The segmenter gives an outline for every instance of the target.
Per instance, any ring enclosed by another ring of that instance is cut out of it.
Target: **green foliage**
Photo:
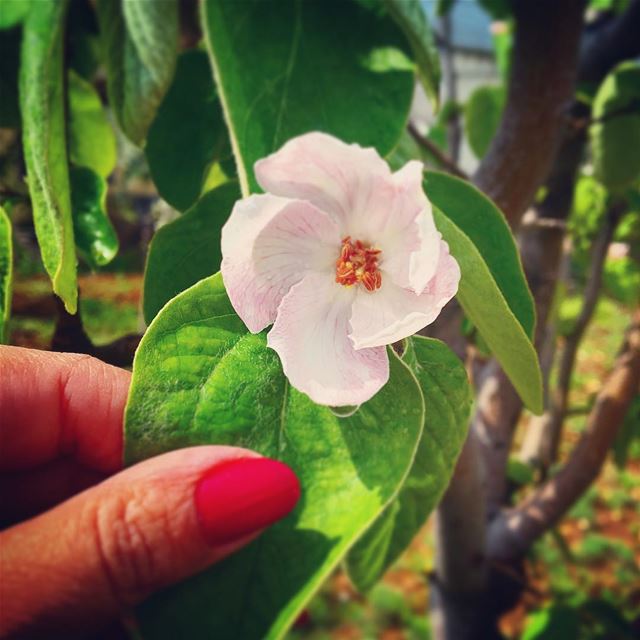
[[[0,29],[8,29],[17,26],[25,19],[28,12],[31,0],[0,0]]]
[[[90,168],[100,176],[108,177],[115,167],[117,158],[117,150],[115,136],[102,105],[99,95],[92,85],[72,70],[68,72],[69,132],[69,154],[71,162],[77,165]]]
[[[492,25],[492,41],[496,60],[496,64],[500,73],[501,78],[504,83],[508,82],[510,71],[513,46],[513,24],[510,22],[504,22],[499,25]]]
[[[630,0],[590,0],[589,4],[589,8],[599,11],[611,11],[618,14],[626,10],[629,4]]]
[[[462,274],[457,297],[465,313],[478,330],[495,356],[501,364],[526,406],[535,413],[542,412],[542,380],[536,352],[531,342],[535,325],[535,310],[513,238],[502,215],[492,202],[467,182],[442,173],[426,172],[424,184],[425,190],[434,207],[436,226],[448,243],[452,254],[458,261]]]
[[[510,481],[518,486],[524,486],[532,483],[534,479],[534,472],[532,467],[515,457],[509,457],[507,465],[507,477]]]
[[[606,293],[614,299],[628,306],[632,306],[640,302],[640,264],[635,260],[629,257],[623,257],[616,259],[608,259],[605,264],[603,278],[604,286]]]
[[[606,212],[608,194],[606,188],[594,177],[583,175],[578,178],[575,186],[572,210],[569,219],[569,230],[575,250],[580,253],[587,253],[601,226]]]
[[[449,245],[453,256],[458,260],[462,274],[457,297],[466,314],[476,327],[501,365],[527,407],[534,413],[540,413],[543,409],[541,374],[535,349],[497,284],[487,264],[471,239],[450,219],[438,209],[434,209],[436,225]]]
[[[145,152],[152,178],[160,194],[167,202],[180,211],[185,211],[195,203],[201,194],[208,170],[213,162],[230,159],[231,150],[219,100],[217,96],[207,55],[204,51],[194,50],[182,54],[179,58],[174,79],[159,109],[156,117],[149,131]]]
[[[6,343],[7,335],[6,328],[10,316],[11,306],[11,295],[13,272],[13,255],[12,228],[10,219],[2,206],[0,206],[0,344]]]
[[[24,25],[20,70],[20,102],[22,119],[24,152],[35,227],[44,265],[52,280],[54,292],[63,300],[66,308],[71,313],[75,313],[77,305],[77,278],[66,147],[63,83],[63,38],[67,1],[33,3]]]
[[[202,279],[215,273],[219,270],[222,257],[220,246],[221,230],[230,213],[234,203],[240,196],[239,187],[236,181],[231,181],[205,194],[187,213],[159,229],[153,238],[149,248],[145,273],[143,307],[145,321],[149,324],[163,306],[174,296]]]
[[[98,0],[97,5],[104,57],[107,65],[107,83],[110,102],[123,131],[131,141],[141,146],[146,137],[148,129],[167,90],[173,76],[177,54],[178,24],[178,6],[176,0]]]
[[[439,108],[439,88],[441,76],[439,57],[433,33],[424,10],[419,0],[384,0],[385,5],[392,17],[404,33],[411,46],[417,66],[418,76],[426,94],[430,99],[436,112]]]
[[[291,137],[313,130],[321,130],[348,141],[376,147],[383,156],[394,147],[404,128],[412,99],[414,76],[403,53],[407,48],[406,42],[389,17],[382,17],[354,3],[341,3],[339,11],[330,3],[295,0],[271,0],[253,3],[206,0],[203,4],[204,29],[236,160],[241,188],[244,195],[259,190],[253,174],[253,164],[278,148]],[[385,52],[388,65],[383,68],[371,62],[379,51]],[[397,56],[388,56],[390,49],[397,49]]]
[[[481,158],[485,155],[498,128],[501,119],[505,101],[505,90],[501,87],[481,86],[472,93],[465,107],[465,131],[470,146],[476,157]]]
[[[9,30],[0,30],[0,127],[17,128],[20,124],[18,89],[18,76],[21,30],[16,28]]]
[[[529,338],[533,337],[535,325],[535,306],[523,270],[519,254],[511,232],[504,217],[495,204],[471,184],[444,173],[429,171],[425,173],[424,187],[428,198],[439,209],[472,241],[482,257],[509,306]]]
[[[403,359],[410,367],[420,384],[425,402],[425,426],[411,471],[398,495],[349,553],[347,564],[349,576],[359,590],[365,591],[372,587],[389,567],[409,545],[439,501],[450,480],[456,461],[466,437],[472,396],[465,368],[455,354],[443,342],[416,336],[407,341]]]
[[[138,610],[143,635],[155,638],[212,638],[257,639],[282,636],[311,596],[352,545],[394,496],[410,469],[423,427],[424,405],[420,388],[409,368],[390,350],[391,372],[389,384],[351,416],[343,419],[289,387],[276,354],[266,347],[265,334],[251,335],[233,312],[219,274],[201,281],[172,300],[153,321],[136,352],[131,390],[126,412],[125,459],[130,464],[171,449],[198,444],[230,444],[247,447],[291,465],[301,481],[304,498],[291,515],[266,531],[249,546],[191,580],[154,597]]]
[[[595,122],[590,129],[591,147],[596,175],[610,191],[622,191],[640,177],[640,65],[636,62],[626,62],[617,66],[605,79],[599,89],[594,100],[592,114]]]
[[[73,167],[70,171],[71,195],[74,234],[77,249],[87,262],[94,269],[108,264],[118,252],[119,244],[117,236],[106,211],[106,197],[107,187],[106,180],[88,167]]]

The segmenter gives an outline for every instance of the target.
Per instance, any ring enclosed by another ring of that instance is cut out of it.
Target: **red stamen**
[[[366,290],[372,292],[381,287],[382,280],[380,271],[378,269],[378,256],[382,251],[366,246],[361,240],[351,241],[351,236],[343,238],[339,257],[336,263],[336,282],[345,286],[351,286],[360,282],[364,285]]]

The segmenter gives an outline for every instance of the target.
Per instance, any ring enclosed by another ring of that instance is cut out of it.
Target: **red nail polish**
[[[266,458],[242,458],[222,463],[212,468],[199,480],[195,490],[195,506],[204,536],[208,543],[215,546],[231,542],[265,527],[284,517],[293,509],[300,496],[300,485],[292,470],[286,465],[278,461]]]

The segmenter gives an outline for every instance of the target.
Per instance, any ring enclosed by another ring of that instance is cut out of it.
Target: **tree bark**
[[[475,176],[476,185],[493,199],[503,212],[513,228],[517,227],[520,219],[533,200],[537,189],[547,176],[554,156],[562,139],[563,126],[572,103],[584,6],[584,0],[565,0],[560,3],[554,0],[517,0],[513,3],[516,32],[506,107],[497,133]]]
[[[611,373],[605,382],[588,420],[586,429],[561,471],[548,481],[520,506],[506,511],[491,524],[488,541],[488,556],[504,561],[520,558],[540,536],[553,527],[592,483],[598,475],[630,405],[640,390],[640,309],[637,309],[627,332],[623,346]]]
[[[567,124],[573,89],[573,80],[583,4],[577,1],[558,3],[521,1],[516,3],[516,43],[506,110],[497,135],[475,178],[476,183],[500,205],[512,227],[516,228],[551,166],[545,199],[536,207],[536,221],[523,230],[521,241],[523,260],[539,313],[539,336],[553,297],[562,247],[565,220],[571,208],[575,175],[581,159],[585,140],[584,130],[568,130]],[[480,435],[483,459],[494,456],[495,471],[488,472],[486,490],[493,493],[491,500],[495,505],[505,497],[502,479],[492,487],[491,478],[503,477],[520,404],[511,385],[504,383],[504,376],[494,364],[483,382],[489,386],[474,422],[474,432]],[[579,79],[598,83],[614,64],[640,50],[640,41],[637,37],[640,9],[640,0],[633,0],[627,12],[592,31],[583,41]],[[478,616],[467,617],[471,622],[452,635],[446,618],[456,614],[456,593],[449,585],[477,585],[479,576],[484,582],[484,588],[475,590],[476,606],[481,609],[486,603],[490,576],[485,558],[457,576],[451,575],[456,562],[439,562],[431,611],[438,623],[434,629],[437,640],[473,640],[487,637],[485,632],[493,632],[495,623],[484,629],[472,623]],[[471,500],[466,493],[476,494],[468,484],[470,475],[457,469],[439,511],[441,540],[449,536],[446,522],[456,522],[446,513],[462,513]],[[469,539],[484,539],[486,522],[481,522],[475,515],[459,525]],[[489,438],[484,437],[476,421],[490,412],[495,432],[487,419]],[[464,590],[467,601],[475,591]],[[443,552],[456,553],[450,544]],[[584,107],[576,107],[575,113],[584,113]],[[493,607],[494,618],[499,614],[499,607]],[[492,440],[500,445],[492,448]],[[470,455],[478,455],[475,447]],[[458,324],[450,318],[449,325]],[[469,461],[470,468],[478,466]]]

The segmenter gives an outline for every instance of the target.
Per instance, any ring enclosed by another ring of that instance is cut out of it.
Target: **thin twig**
[[[609,246],[616,226],[624,207],[623,203],[617,203],[608,211],[601,229],[593,245],[590,268],[585,289],[582,308],[573,328],[566,337],[560,360],[556,387],[551,397],[551,404],[548,422],[544,427],[548,432],[548,439],[550,446],[548,463],[552,464],[557,458],[557,454],[567,410],[569,393],[578,350],[582,339],[593,315],[599,299],[602,282],[604,266]]]
[[[449,173],[465,180],[469,180],[469,176],[450,158],[436,145],[430,140],[419,132],[413,123],[409,122],[408,127],[408,131],[417,143],[431,155],[432,155],[439,164]]]

